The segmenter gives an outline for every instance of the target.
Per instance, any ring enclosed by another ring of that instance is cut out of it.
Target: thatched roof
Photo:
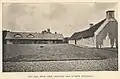
[[[101,21],[88,29],[80,32],[75,32],[70,38],[70,40],[75,40],[76,39],[77,40],[82,38],[86,38],[93,37],[96,30],[103,24],[106,19],[105,19]]]

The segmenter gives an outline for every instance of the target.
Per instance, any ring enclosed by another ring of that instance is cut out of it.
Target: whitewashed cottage
[[[94,25],[92,24],[90,24],[90,28],[80,32],[76,32],[71,36],[69,40],[69,44],[75,44],[79,46],[95,47],[98,48],[112,47],[116,47],[117,49],[118,45],[118,23],[114,16],[114,11],[107,11],[106,14],[106,18]]]

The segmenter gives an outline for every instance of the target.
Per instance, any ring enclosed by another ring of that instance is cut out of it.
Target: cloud
[[[115,9],[116,11],[116,4],[114,3],[38,3],[34,4],[30,3],[26,4],[28,3],[23,4],[18,3],[15,3],[11,4],[3,4],[3,28],[8,29],[15,31],[35,31],[40,32],[45,29],[50,28],[53,32],[57,31],[55,32],[61,33],[65,36],[71,36],[74,32],[83,30],[87,28],[89,28],[89,23],[91,22],[96,23],[105,18],[105,11],[111,9]]]

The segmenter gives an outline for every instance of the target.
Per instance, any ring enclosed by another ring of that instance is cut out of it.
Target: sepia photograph
[[[81,71],[118,71],[118,8],[118,4],[114,2],[109,3],[91,2],[43,2],[39,3],[2,3],[2,38],[3,42],[2,47],[2,72],[60,72]]]

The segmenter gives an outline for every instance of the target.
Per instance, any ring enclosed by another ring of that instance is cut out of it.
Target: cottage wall
[[[88,37],[90,38],[85,38],[77,40],[76,41],[76,45],[82,47],[95,47],[96,46],[95,41],[95,37]],[[70,39],[69,44],[75,44],[75,40],[71,40]]]
[[[75,40],[69,40],[69,44],[75,44]]]
[[[96,36],[96,46],[99,47],[117,47],[117,40],[118,42],[117,37],[118,37],[117,34],[118,36],[117,31],[117,22],[115,21],[111,21],[108,23],[107,24]]]
[[[90,37],[88,38],[77,40],[77,45],[78,45],[82,47],[95,47],[95,41],[94,37]]]

